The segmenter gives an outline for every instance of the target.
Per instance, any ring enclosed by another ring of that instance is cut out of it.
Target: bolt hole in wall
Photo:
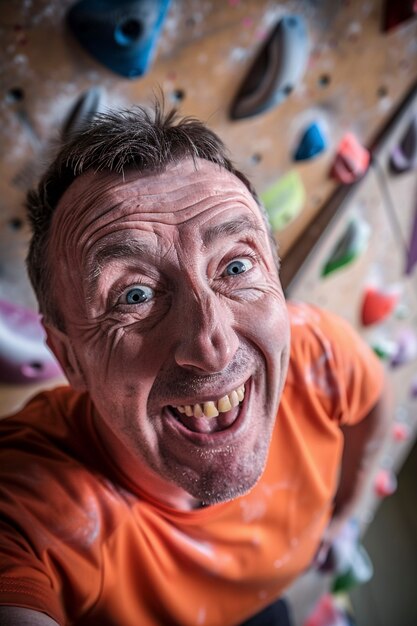
[[[144,30],[144,26],[140,20],[132,18],[129,18],[119,23],[114,32],[114,36],[117,43],[122,46],[126,46],[130,45],[139,39],[142,35]]]
[[[186,92],[184,90],[180,89],[175,89],[171,94],[171,98],[172,102],[176,103],[180,103],[184,100],[186,96]]]
[[[22,219],[18,217],[16,217],[9,220],[8,224],[11,230],[16,231],[22,229],[24,223]]]
[[[318,85],[323,88],[325,88],[329,86],[331,82],[331,76],[328,74],[323,74],[319,77],[318,81]]]
[[[323,202],[323,198],[319,196],[312,196],[311,201],[312,205],[316,207],[321,206],[321,205]]]
[[[20,102],[24,100],[25,94],[24,90],[20,87],[13,87],[7,92],[6,101],[10,103],[15,103]]]
[[[259,153],[255,153],[251,156],[250,160],[251,164],[255,165],[259,164],[262,160],[262,155]]]
[[[40,362],[33,361],[35,362],[28,363],[23,365],[21,369],[22,372],[25,377],[29,379],[37,377],[43,369],[43,364]]]

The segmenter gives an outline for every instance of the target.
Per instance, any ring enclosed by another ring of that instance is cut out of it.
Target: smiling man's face
[[[180,509],[225,501],[249,491],[263,471],[287,367],[289,347],[287,311],[267,230],[256,202],[242,182],[232,174],[207,161],[186,159],[160,173],[140,175],[132,171],[125,176],[87,173],[75,180],[61,199],[53,219],[49,254],[54,272],[54,294],[65,321],[65,333],[49,328],[49,340],[75,388],[88,390],[96,408],[96,427],[107,449],[131,483]]]

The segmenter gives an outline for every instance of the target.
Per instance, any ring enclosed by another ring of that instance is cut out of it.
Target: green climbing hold
[[[338,241],[324,265],[321,274],[322,276],[326,276],[339,269],[353,262],[365,249],[368,243],[370,235],[370,228],[367,222],[360,218],[356,217],[350,221],[345,232]]]
[[[296,170],[291,170],[268,188],[261,195],[261,199],[267,211],[273,230],[278,231],[282,230],[292,221],[296,218],[301,211],[304,205],[306,196],[304,186],[301,177]]]

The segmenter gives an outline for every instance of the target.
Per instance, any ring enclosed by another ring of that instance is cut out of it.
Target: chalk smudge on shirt
[[[187,535],[179,530],[174,528],[173,533],[177,539],[187,546],[189,552],[194,553],[196,552],[207,559],[214,562],[217,557],[216,552],[213,547],[209,542],[205,541],[199,541],[196,539]]]
[[[262,519],[266,513],[268,507],[267,500],[274,496],[277,491],[288,490],[295,490],[299,488],[295,481],[286,479],[272,484],[265,484],[261,485],[264,498],[257,495],[251,495],[239,503],[242,510],[242,520],[246,523],[250,523],[256,520]]]
[[[265,500],[260,498],[252,499],[248,501],[243,500],[239,503],[242,510],[242,520],[246,523],[250,523],[256,520],[259,520],[263,518],[266,512],[267,508]]]
[[[282,557],[274,561],[274,567],[277,569],[281,568],[286,563],[288,562],[291,556],[291,551],[287,553]]]
[[[306,324],[314,325],[318,325],[320,321],[320,316],[313,310],[309,306],[302,302],[296,302],[297,307],[291,310],[290,321],[292,326],[302,326]]]
[[[325,395],[329,397],[337,397],[339,394],[339,388],[332,372],[331,364],[333,357],[331,350],[326,347],[322,355],[306,367],[305,372],[305,381],[308,385],[312,385],[319,390]]]
[[[204,624],[206,621],[206,608],[204,607],[200,607],[197,618],[197,624]]]
[[[277,491],[288,490],[294,490],[298,489],[298,482],[289,479],[287,480],[283,480],[276,483],[270,484],[263,484],[262,489],[265,494],[268,498],[274,496]]]

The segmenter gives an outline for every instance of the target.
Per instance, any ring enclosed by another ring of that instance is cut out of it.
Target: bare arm
[[[59,626],[58,623],[47,615],[43,613],[29,609],[19,607],[5,606],[0,606],[0,624],[3,626]]]
[[[334,502],[334,513],[324,538],[325,543],[330,544],[340,531],[345,522],[358,510],[371,486],[377,470],[379,461],[391,426],[393,410],[392,392],[389,383],[385,381],[384,389],[379,399],[373,408],[361,422],[352,426],[343,426],[344,442],[344,448],[339,485]]]

